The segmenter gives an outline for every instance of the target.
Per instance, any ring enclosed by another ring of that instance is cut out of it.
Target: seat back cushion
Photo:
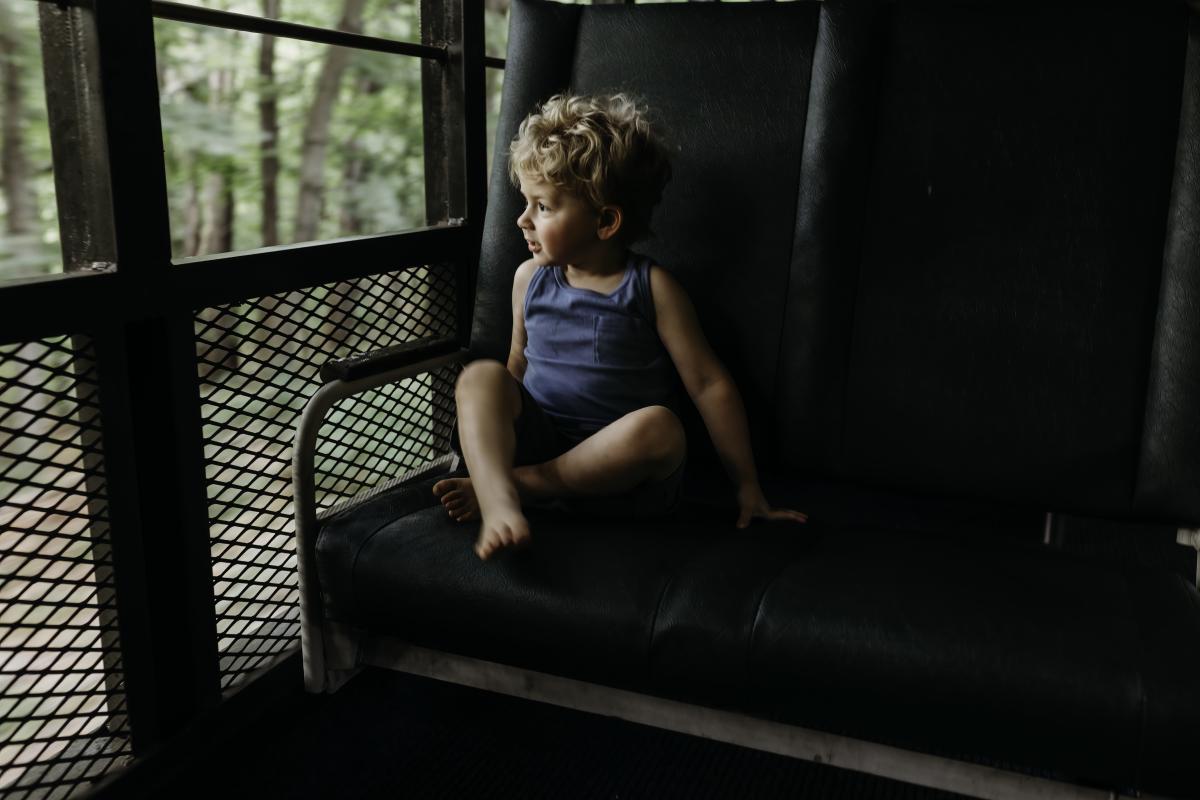
[[[834,468],[843,475],[894,486],[1016,499],[1062,510],[1128,514],[1133,504],[1172,191],[1188,35],[1187,9],[1181,4],[1022,7],[998,4],[897,4],[890,9],[881,56],[877,133],[871,150],[845,385],[842,453]]]

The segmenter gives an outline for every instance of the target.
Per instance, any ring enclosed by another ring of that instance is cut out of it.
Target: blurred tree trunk
[[[29,180],[29,166],[23,142],[24,124],[26,114],[23,88],[24,72],[20,49],[20,33],[10,9],[0,1],[0,118],[0,171],[7,211],[5,233],[11,235],[29,234],[33,232],[36,218],[35,199]]]
[[[365,233],[367,228],[361,195],[359,189],[370,176],[372,166],[369,155],[365,153],[355,137],[343,144],[345,162],[342,178],[342,210],[340,220],[341,235],[359,235]],[[323,335],[340,344],[352,339],[357,327],[357,311],[364,296],[363,284],[371,279],[361,279],[349,285],[344,298],[329,297],[332,303],[327,310],[321,328]],[[365,97],[378,94],[384,86],[367,74],[358,76],[355,87],[355,97]]]
[[[300,173],[301,181],[293,241],[301,242],[316,240],[323,202],[325,156],[331,117],[343,74],[351,53],[343,48],[329,46],[321,69],[316,92],[304,127]],[[361,34],[363,9],[367,0],[346,0],[338,29]]]
[[[361,195],[358,190],[368,179],[372,170],[372,166],[369,155],[364,153],[362,147],[356,138],[352,138],[343,145],[345,156],[345,165],[343,171],[343,204],[340,225],[342,235],[358,235],[366,232],[366,223]],[[362,74],[357,79],[354,93],[355,97],[368,97],[377,95],[383,90],[383,85],[368,74]]]
[[[194,155],[188,153],[185,157],[187,165],[186,172],[187,189],[185,197],[183,244],[183,255],[188,256],[199,254],[200,240],[200,202],[198,186],[198,177]]]
[[[234,199],[232,181],[232,162],[227,156],[212,161],[205,179],[202,203],[202,218],[197,254],[205,254],[229,252],[234,249]],[[204,343],[198,342],[198,374],[201,379],[217,382],[226,371],[236,370],[240,363],[239,350],[240,338],[235,331],[237,319],[220,308],[204,308],[198,314],[200,321],[214,324],[219,332],[215,337],[207,337]],[[231,114],[236,101],[233,91],[233,69],[213,69],[209,76],[209,107],[214,114]]]
[[[277,89],[274,77],[274,59],[275,37],[263,35],[259,55],[259,111],[261,138],[262,226],[262,245],[269,246],[278,244],[278,177],[279,171],[278,146],[279,136],[277,106]],[[262,0],[263,17],[270,19],[279,19],[282,0]]]
[[[198,254],[229,252],[233,249],[233,199],[231,182],[227,173],[227,159],[220,158],[205,178],[203,205],[203,217]],[[229,113],[232,102],[231,92],[233,75],[231,69],[215,69],[209,75],[209,106],[213,113]]]

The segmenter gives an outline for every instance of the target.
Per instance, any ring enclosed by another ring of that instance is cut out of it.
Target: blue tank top
[[[650,285],[650,259],[630,253],[622,282],[610,295],[568,285],[563,266],[540,267],[531,278],[525,297],[524,313],[527,367],[523,382],[530,394],[567,436],[578,441],[637,408],[659,404],[676,410],[677,377],[674,366],[656,331],[656,318]]]

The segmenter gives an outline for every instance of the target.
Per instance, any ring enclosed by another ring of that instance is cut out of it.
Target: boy
[[[671,175],[669,163],[640,108],[621,94],[608,97],[554,96],[523,122],[510,148],[510,176],[527,202],[517,221],[532,256],[516,270],[512,292],[513,330],[507,365],[484,359],[465,366],[456,386],[459,443],[470,477],[442,479],[432,488],[452,517],[461,521],[482,518],[476,553],[485,560],[501,547],[525,545],[532,539],[521,501],[560,499],[581,509],[603,497],[598,510],[639,516],[668,513],[677,501],[687,443],[671,397],[677,370],[738,490],[738,528],[746,527],[752,517],[806,522],[806,514],[770,507],[758,483],[742,400],[727,371],[710,350],[685,291],[667,271],[628,251],[628,245],[648,232],[650,215]]]

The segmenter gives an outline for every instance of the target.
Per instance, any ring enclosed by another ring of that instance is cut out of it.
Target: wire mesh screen
[[[458,366],[441,368],[341,400],[327,414],[318,440],[315,465],[318,508],[325,510],[396,478],[404,472],[423,465],[447,453],[454,416],[453,392]]]
[[[68,797],[132,758],[120,651],[101,438],[96,372],[91,344],[81,337],[62,337],[0,346],[0,792],[7,800]]]
[[[250,300],[234,306],[200,310],[195,321],[205,447],[206,471],[221,680],[225,690],[299,645],[299,613],[291,479],[291,450],[295,423],[310,395],[320,386],[319,367],[328,360],[408,341],[454,335],[456,306],[453,267],[439,265],[402,270]],[[430,374],[365,395],[332,413],[336,441],[321,449],[327,468],[321,486],[331,502],[365,488],[368,482],[403,471],[413,460],[432,456],[449,424],[444,407],[450,395],[446,378]],[[357,456],[345,452],[353,445],[359,446]]]

